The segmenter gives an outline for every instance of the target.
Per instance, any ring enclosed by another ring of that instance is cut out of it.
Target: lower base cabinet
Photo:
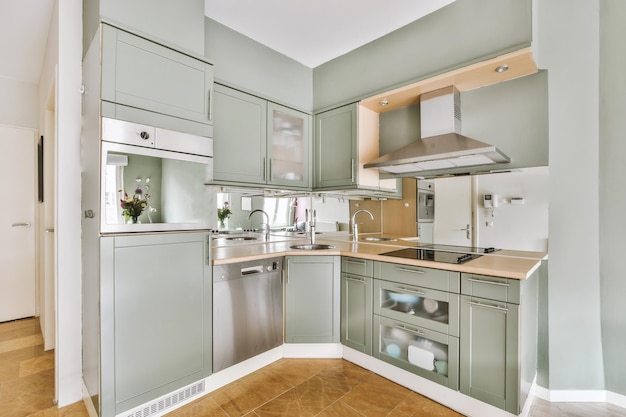
[[[340,343],[340,256],[286,256],[286,279],[285,343]]]
[[[209,233],[162,233],[104,237],[101,238],[101,416],[106,417],[113,416],[207,377],[212,373],[212,284]]]
[[[341,289],[341,344],[366,354],[372,355],[372,335],[373,291],[373,261],[353,258],[343,257],[342,262]]]
[[[492,300],[466,296],[461,296],[461,308],[460,391],[465,394],[484,402],[518,415],[518,393],[519,389],[518,376],[518,344],[519,306],[514,304],[498,302]]]

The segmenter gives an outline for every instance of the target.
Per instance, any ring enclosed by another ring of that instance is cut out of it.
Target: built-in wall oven
[[[100,225],[102,233],[142,232],[210,229],[215,217],[215,199],[204,184],[212,179],[213,141],[209,138],[114,119],[102,118]]]
[[[273,258],[213,266],[213,371],[217,372],[283,344],[283,286],[282,281],[283,257]]]

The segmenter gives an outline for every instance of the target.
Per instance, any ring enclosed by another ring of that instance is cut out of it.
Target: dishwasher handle
[[[244,276],[256,274],[263,273],[264,271],[263,265],[255,265],[257,266],[244,267],[240,268],[241,276]]]

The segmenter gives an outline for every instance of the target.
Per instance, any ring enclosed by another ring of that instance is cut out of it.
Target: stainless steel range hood
[[[456,87],[450,86],[431,92],[423,94],[420,98],[421,126],[421,138],[402,148],[382,156],[375,160],[365,164],[363,168],[377,168],[381,171],[393,174],[401,174],[414,173],[419,176],[423,175],[430,171],[455,170],[455,172],[462,168],[510,162],[510,158],[503,153],[494,146],[459,134],[461,121],[460,112],[460,95]]]

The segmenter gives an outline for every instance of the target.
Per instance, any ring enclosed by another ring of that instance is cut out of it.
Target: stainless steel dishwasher
[[[283,312],[282,257],[259,260],[214,266],[213,273],[213,371],[216,372],[283,344]]]

